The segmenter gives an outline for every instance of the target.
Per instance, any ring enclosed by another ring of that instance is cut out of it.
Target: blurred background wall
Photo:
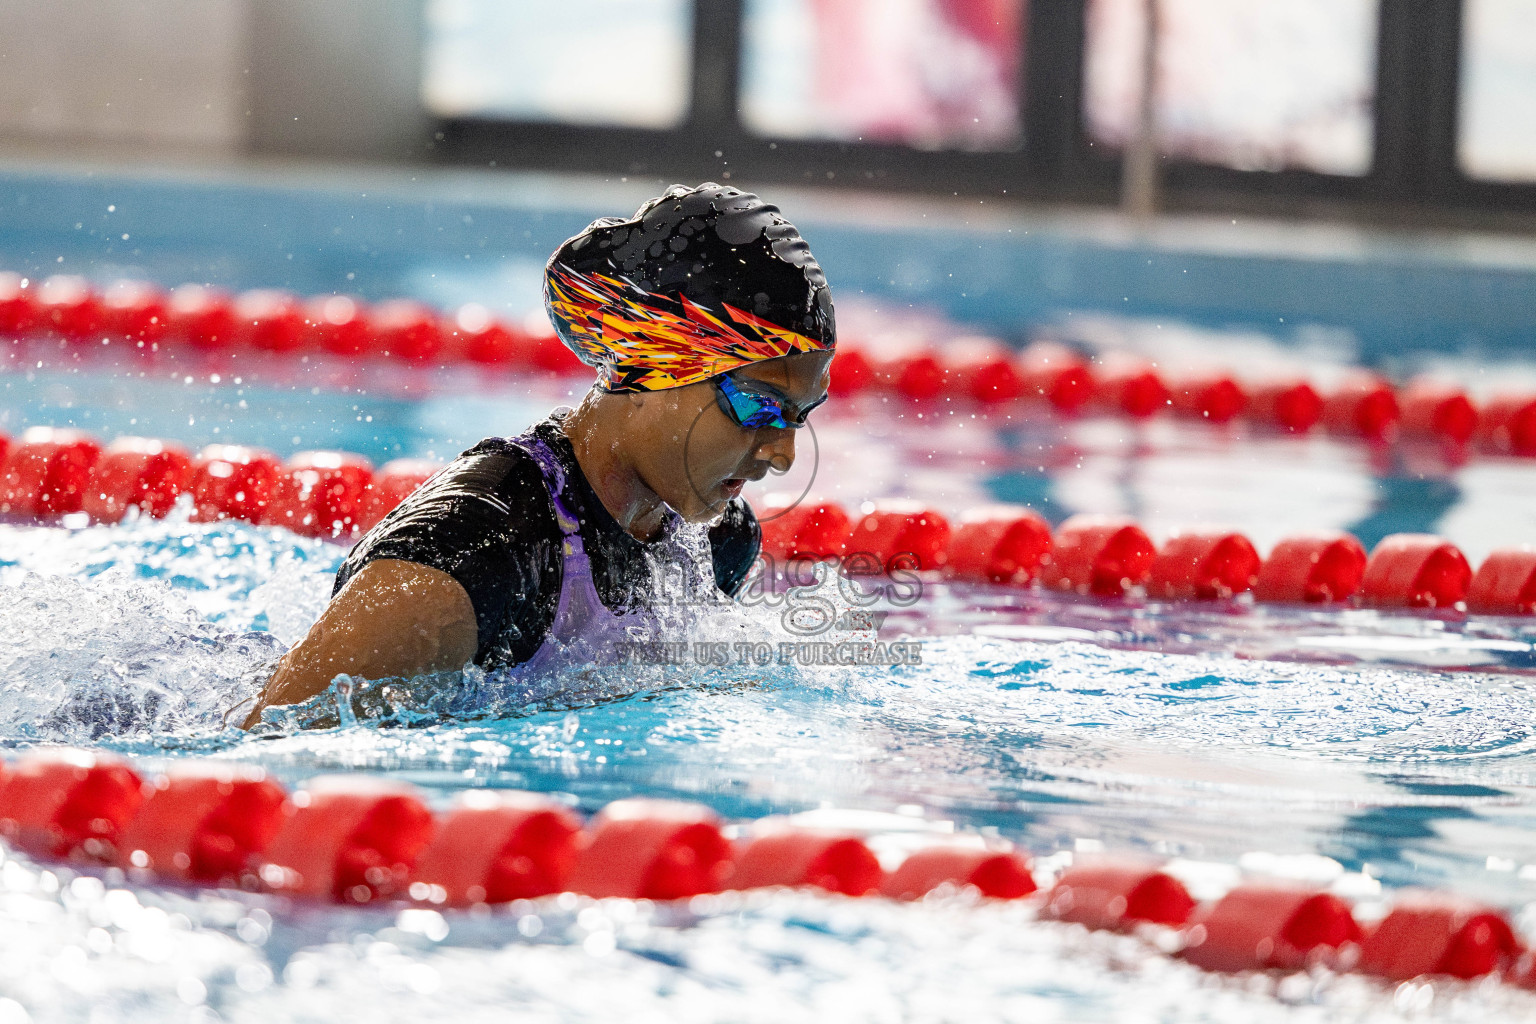
[[[432,121],[421,103],[420,60],[423,18],[422,0],[0,0],[0,150],[70,153],[103,145],[152,157],[225,156],[276,154],[397,161],[421,157]]]
[[[89,3],[0,0],[0,138],[4,143],[65,146],[86,142],[125,143],[174,149],[236,150],[244,147],[248,131],[247,68],[247,4],[242,0],[105,0]]]
[[[420,157],[430,136],[431,119],[421,103],[422,0],[243,0],[250,103],[246,143],[252,152],[399,161]]]
[[[1148,147],[1158,203],[1170,209],[1237,210],[1413,223],[1448,219],[1524,229],[1536,214],[1536,0],[721,0],[0,0],[0,152],[61,157],[98,150],[153,160],[291,158],[731,178],[1112,206],[1121,201],[1122,153]]]

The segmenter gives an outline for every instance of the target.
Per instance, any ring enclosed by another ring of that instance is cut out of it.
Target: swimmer
[[[796,431],[825,399],[835,340],[834,311],[824,274],[795,227],[755,195],[710,183],[691,189],[676,185],[628,218],[603,218],[561,245],[546,264],[544,306],[563,342],[597,372],[597,380],[576,410],[558,410],[517,438],[486,438],[448,465],[359,541],[338,571],[331,600],[314,626],[278,663],[242,726],[258,725],[266,707],[301,703],[324,691],[339,673],[363,679],[413,677],[478,665],[488,670],[547,671],[563,663],[610,662],[617,648],[656,631],[646,598],[656,592],[658,569],[688,559],[682,524],[706,524],[713,587],[727,597],[737,594],[758,554],[761,530],[741,493],[744,483],[789,470],[796,456]]]

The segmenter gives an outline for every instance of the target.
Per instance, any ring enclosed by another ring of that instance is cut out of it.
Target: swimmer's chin
[[[690,509],[679,509],[674,507],[674,511],[686,522],[696,525],[713,523],[724,514],[732,500],[741,496],[744,486],[748,482],[746,478],[728,478],[711,489],[706,500],[701,495],[699,505]]]

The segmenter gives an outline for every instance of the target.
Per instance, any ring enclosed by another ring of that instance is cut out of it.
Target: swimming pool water
[[[103,746],[157,763],[196,755],[261,764],[291,785],[322,772],[368,770],[412,781],[441,802],[467,787],[526,787],[554,793],[588,811],[615,797],[649,793],[704,801],[735,821],[778,813],[869,828],[889,855],[935,831],[1004,836],[1034,851],[1044,871],[1098,849],[1164,855],[1199,896],[1217,895],[1245,871],[1303,876],[1348,894],[1368,916],[1384,894],[1417,884],[1486,898],[1536,927],[1535,630],[1525,622],[1440,615],[1104,603],[929,583],[915,607],[888,609],[881,636],[922,642],[917,667],[631,667],[558,680],[537,695],[502,691],[475,676],[438,682],[492,695],[496,714],[462,721],[435,715],[430,691],[366,692],[350,718],[329,696],[304,713],[348,724],[250,735],[221,728],[223,711],[250,692],[252,673],[299,637],[324,605],[343,548],[266,528],[190,522],[181,514],[117,527],[0,525],[0,749],[58,741]],[[1200,973],[1139,940],[1035,921],[1029,908],[936,897],[913,906],[786,892],[700,898],[684,906],[561,898],[471,914],[398,907],[310,907],[257,895],[146,886],[6,855],[0,866],[0,1020],[424,1020],[1254,1021],[1536,1018],[1536,997],[1491,983],[1390,986],[1327,974],[1225,978]],[[1368,544],[1396,530],[1442,531],[1476,561],[1494,547],[1536,540],[1536,467],[1407,444],[1389,448],[1181,423],[987,416],[947,403],[912,407],[874,396],[819,412],[814,454],[772,489],[813,491],[847,503],[916,495],[951,513],[991,500],[1028,502],[1056,522],[1077,510],[1135,514],[1159,541],[1178,526],[1215,521],[1247,533],[1261,549],[1300,529],[1351,528]],[[121,186],[41,179],[19,186],[0,223],[4,265],[182,279],[527,305],[543,252],[594,212],[556,199],[535,210],[276,193],[248,200],[181,184]],[[452,455],[490,433],[514,433],[572,394],[569,385],[326,361],[97,352],[27,341],[1,349],[0,431],[36,423],[294,451],[335,446],[373,458]],[[1186,331],[1170,344],[1221,355],[1253,352],[1253,326],[1292,300],[1238,285],[1275,278],[1298,295],[1325,282],[1373,280],[1369,263],[1341,273],[1291,257],[1252,264],[1129,250],[1110,254],[1036,237],[1021,249],[997,231],[902,235],[876,223],[816,243],[832,276],[895,303],[924,297],[993,324],[1087,303],[1152,318],[1193,299],[1169,273],[1227,298],[1191,316],[1207,325],[1237,316],[1247,333]],[[1401,280],[1433,281],[1392,310],[1388,287],[1354,311],[1347,293],[1309,296],[1311,315],[1350,320],[1360,345],[1302,354],[1320,365],[1393,352],[1395,336],[1426,350],[1441,321],[1415,317],[1441,298],[1440,315],[1507,354],[1521,316],[1520,273],[1483,270],[1457,277],[1420,266]],[[706,614],[680,635],[692,639],[785,638],[778,608],[766,603]],[[1132,343],[1174,324],[1121,320],[1118,338]],[[1493,364],[1475,359],[1447,364],[1476,384]],[[958,294],[935,267],[977,271]],[[1280,328],[1266,350],[1295,350]]]
[[[911,634],[923,643],[920,667],[630,667],[561,681],[538,695],[496,692],[496,715],[464,722],[437,718],[420,692],[364,705],[355,725],[252,736],[221,728],[222,712],[250,692],[250,673],[302,634],[326,600],[343,547],[244,524],[191,524],[183,511],[165,521],[137,520],[118,527],[0,525],[0,744],[93,743],[151,760],[204,755],[262,764],[289,784],[326,771],[371,770],[410,780],[443,801],[467,786],[519,787],[559,793],[586,810],[637,792],[702,800],[734,820],[788,813],[873,827],[888,852],[934,829],[1006,836],[1046,859],[1099,848],[1173,856],[1197,893],[1220,893],[1244,866],[1332,883],[1370,908],[1381,892],[1418,884],[1450,887],[1519,911],[1536,898],[1536,816],[1532,630],[1519,622],[1336,611],[1290,613],[1238,604],[1199,611],[931,585],[914,608],[890,608],[883,635]],[[529,1019],[952,1020],[1388,1019],[1408,1010],[1450,1020],[1536,1013],[1536,999],[1488,984],[1399,991],[1351,978],[1223,979],[1199,974],[1137,942],[1033,921],[1027,911],[940,899],[909,907],[796,894],[708,897],[685,908],[546,902],[479,914],[308,908],[249,894],[176,892],[12,859],[0,868],[0,915],[35,937],[0,956],[0,989],[42,1019],[66,1018],[113,995],[115,1019],[329,1019],[345,1010],[395,1019],[421,1013],[488,1019],[512,1006]],[[949,512],[995,498],[1032,498],[1056,519],[1079,508],[1127,509],[1159,529],[1215,508],[1265,546],[1280,530],[1419,516],[1429,528],[1505,499],[1446,483],[1455,500],[1431,509],[1380,483],[1381,461],[1348,442],[1236,438],[1208,428],[1085,421],[982,422],[965,413],[855,408],[829,414],[818,435],[820,487],[849,501],[895,493],[929,495]],[[281,452],[332,444],[384,457],[453,452],[489,432],[513,432],[566,395],[563,386],[338,374],[337,367],[146,367],[104,358],[87,364],[51,362],[3,377],[7,422],[73,423],[109,436],[122,431],[268,443]],[[775,607],[755,606],[706,615],[686,639],[785,638]],[[1269,474],[1321,482],[1301,493],[1228,484]],[[310,717],[339,720],[329,695]]]

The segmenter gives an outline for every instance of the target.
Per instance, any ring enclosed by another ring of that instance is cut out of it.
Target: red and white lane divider
[[[259,525],[285,526],[305,536],[350,540],[372,527],[442,466],[419,458],[394,460],[375,470],[366,457],[339,451],[301,452],[284,461],[263,449],[231,444],[211,444],[195,456],[174,442],[138,437],[120,437],[105,445],[85,432],[64,428],[32,427],[13,441],[0,434],[0,515],[48,520],[83,512],[94,522],[119,522],[130,507],[153,517],[164,517],[183,493],[192,495],[195,521],[237,519]]]
[[[518,324],[495,317],[482,305],[468,304],[448,315],[413,300],[389,300],[370,306],[348,296],[320,296],[307,299],[279,290],[256,290],[234,295],[202,285],[188,284],[167,292],[143,281],[119,281],[99,290],[82,276],[60,275],[35,282],[11,272],[0,272],[0,337],[50,336],[81,345],[119,344],[145,350],[179,346],[202,351],[256,350],[278,353],[326,352],[343,356],[380,357],[421,364],[467,361],[517,372],[591,373],[560,341],[542,316]]]
[[[1442,537],[1400,533],[1384,538],[1368,556],[1358,539],[1344,532],[1307,533],[1283,539],[1265,559],[1243,534],[1216,528],[1194,528],[1176,533],[1160,548],[1128,517],[1082,514],[1067,519],[1054,531],[1041,515],[1023,506],[986,506],[968,511],[954,525],[939,511],[908,501],[885,501],[857,520],[834,502],[813,502],[763,512],[763,549],[777,560],[840,560],[845,572],[932,571],[957,580],[1046,589],[1113,598],[1141,589],[1152,599],[1175,601],[1225,600],[1247,592],[1262,603],[1355,603],[1378,608],[1462,608],[1478,614],[1525,615],[1536,613],[1536,548],[1497,549],[1474,573],[1463,553]]]
[[[1002,407],[1029,400],[1066,414],[1088,411],[1142,419],[1163,413],[1221,424],[1240,418],[1288,432],[1305,433],[1319,425],[1336,434],[1382,440],[1399,435],[1436,438],[1497,453],[1536,457],[1536,393],[1497,396],[1479,408],[1462,388],[1442,381],[1416,380],[1400,386],[1364,371],[1327,389],[1301,378],[1251,380],[1222,370],[1170,371],[1127,353],[1110,353],[1094,361],[1056,342],[1036,342],[1020,352],[988,339],[958,337],[887,356],[866,340],[846,339],[833,366],[833,392],[845,394],[874,390],[921,402],[943,397],[964,399],[982,407]],[[119,281],[100,289],[79,275],[57,275],[36,282],[12,272],[0,272],[0,337],[51,336],[79,345],[119,344],[145,350],[180,347],[202,351],[326,352],[342,356],[378,357],[425,365],[466,362],[501,368],[509,373],[586,374],[591,372],[562,344],[541,314],[519,324],[496,317],[482,305],[470,303],[448,314],[411,300],[388,300],[370,306],[343,294],[305,298],[270,288],[234,294],[191,283],[167,292],[144,281]]]
[[[1536,967],[1503,911],[1443,892],[1404,892],[1376,923],[1360,923],[1347,902],[1324,890],[1284,880],[1248,879],[1214,902],[1198,903],[1179,880],[1153,862],[1108,858],[1077,860],[1038,893],[1030,855],[1007,844],[951,838],[910,851],[892,871],[884,869],[863,832],[801,827],[773,818],[731,830],[704,805],[656,799],[618,799],[588,821],[547,795],[471,790],[437,813],[408,785],[364,774],[318,777],[291,793],[259,769],[222,762],[183,762],[159,772],[144,772],[117,756],[81,750],[46,748],[0,765],[0,837],[35,857],[123,869],[133,881],[226,886],[353,905],[402,899],[454,909],[571,892],[597,898],[672,900],[728,890],[805,886],[848,896],[917,900],[937,890],[971,888],[988,900],[1037,899],[1040,917],[1102,930],[1129,931],[1148,924],[1171,930],[1178,956],[1212,971],[1293,970],[1319,964],[1400,981],[1431,974],[1470,979],[1494,974],[1536,988]]]
[[[1029,400],[1068,415],[1089,412],[1141,420],[1162,414],[1220,424],[1242,419],[1289,433],[1305,434],[1320,426],[1333,434],[1379,441],[1401,436],[1437,439],[1498,454],[1536,456],[1536,393],[1502,394],[1479,407],[1463,389],[1444,381],[1417,379],[1398,386],[1376,374],[1361,371],[1328,388],[1302,378],[1250,379],[1223,370],[1171,371],[1126,353],[1111,353],[1094,360],[1055,342],[1036,342],[1018,353],[1000,343],[963,339],[955,343],[920,347],[894,357],[883,357],[874,346],[850,340],[841,346],[832,368],[832,391],[843,395],[877,390],[920,402],[955,396],[985,407],[1004,407]]]
[[[1351,601],[1370,607],[1463,609],[1479,614],[1536,615],[1536,548],[1497,549],[1474,573],[1465,556],[1444,538],[1409,533],[1388,536],[1368,555],[1357,539],[1343,532],[1308,533],[1286,538],[1264,559],[1243,534],[1204,526],[1175,533],[1161,548],[1130,518],[1087,514],[1074,516],[1053,531],[1042,516],[1023,506],[994,505],[972,509],[952,524],[945,514],[916,502],[891,499],[856,519],[834,502],[807,502],[790,509],[764,509],[763,551],[775,560],[837,560],[849,573],[936,572],[953,579],[1115,598],[1140,589],[1153,599],[1173,601],[1223,600],[1246,593],[1265,603],[1337,603]],[[0,434],[0,515],[47,520],[82,513],[95,522],[118,522],[130,507],[163,518],[182,494],[191,494],[195,521],[237,520],[292,529],[301,535],[350,541],[370,529],[440,468],[437,462],[397,459],[376,470],[362,455],[336,451],[301,452],[284,461],[261,449],[229,444],[210,445],[195,457],[173,442],[126,436],[105,445],[79,430],[34,426],[13,442]]]

